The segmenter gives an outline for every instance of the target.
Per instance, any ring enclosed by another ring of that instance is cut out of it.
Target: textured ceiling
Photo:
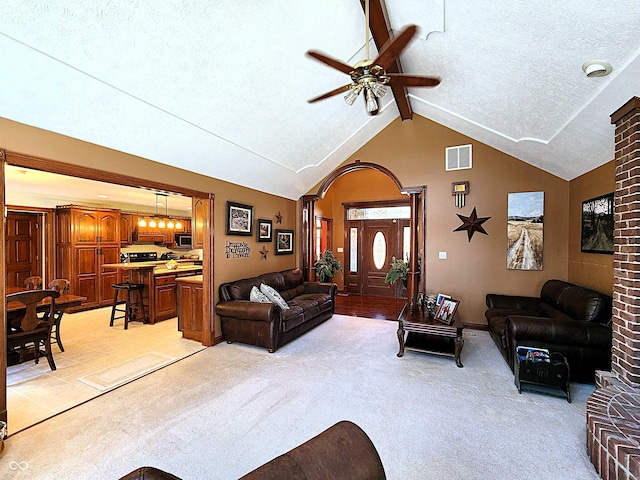
[[[349,77],[304,57],[305,50],[318,49],[351,65],[364,57],[364,15],[358,0],[327,0],[320,2],[233,0],[94,0],[4,1],[0,3],[0,116],[295,200],[399,115],[391,94],[385,97],[380,115],[369,118],[361,101],[350,107],[338,96],[309,106],[305,100],[347,83]],[[568,180],[613,159],[613,130],[608,116],[631,97],[640,94],[640,8],[629,9],[629,1],[538,2],[490,0],[386,0],[390,23],[396,33],[409,22],[420,26],[420,35],[401,56],[405,73],[439,75],[443,82],[434,89],[409,89],[413,111]],[[580,68],[584,62],[595,59],[612,63],[613,73],[604,78],[587,78]]]

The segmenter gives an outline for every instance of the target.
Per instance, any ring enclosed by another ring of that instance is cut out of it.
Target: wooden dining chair
[[[41,277],[37,276],[30,276],[25,280],[24,284],[28,291],[29,290],[41,290],[43,286],[43,282]]]
[[[59,311],[55,313],[54,323],[52,328],[51,341],[52,344],[57,344],[61,352],[65,351],[62,343],[60,337],[60,326],[64,311]],[[47,286],[47,290],[53,290],[58,292],[62,295],[68,294],[70,287],[70,282],[65,279],[53,279]]]
[[[55,299],[59,297],[61,293],[51,290],[37,290],[35,291],[28,291],[7,295],[6,299],[7,303],[14,302],[22,303],[25,307],[7,317],[7,356],[18,355],[20,362],[25,361],[25,354],[33,349],[35,364],[39,362],[40,356],[45,355],[52,371],[56,370],[50,342],[52,325],[55,320]],[[40,302],[50,297],[50,303],[47,307],[39,305]],[[39,308],[44,315],[38,316]]]

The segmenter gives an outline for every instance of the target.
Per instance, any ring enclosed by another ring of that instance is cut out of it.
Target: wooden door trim
[[[5,151],[0,149],[0,210],[2,213],[2,227],[0,230],[0,245],[3,246],[0,250],[0,276],[2,280],[0,283],[0,297],[6,300],[6,248],[3,248],[6,243],[6,226],[5,181],[5,171],[6,155]],[[7,362],[7,349],[6,334],[2,334],[0,342],[1,347],[0,352],[0,420],[7,423],[7,380],[6,376]],[[7,331],[6,308],[2,308],[0,314],[0,329],[3,333]]]

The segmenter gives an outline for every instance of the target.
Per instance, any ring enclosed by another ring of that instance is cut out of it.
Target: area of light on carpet
[[[87,376],[78,378],[78,380],[88,385],[101,391],[105,391],[119,386],[129,382],[157,369],[176,361],[175,357],[169,357],[156,352],[149,352],[135,358]]]

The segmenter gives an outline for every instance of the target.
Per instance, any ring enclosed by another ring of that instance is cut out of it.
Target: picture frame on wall
[[[294,250],[294,230],[276,229],[275,232],[275,255],[280,255],[293,254]]]
[[[273,238],[272,227],[272,220],[264,219],[257,219],[257,242],[272,242]]]
[[[253,206],[229,201],[227,201],[227,210],[226,235],[253,236]]]
[[[581,239],[581,251],[587,253],[613,254],[614,234],[614,193],[612,192],[607,194],[586,200],[582,202]]]
[[[435,316],[435,320],[450,325],[454,322],[455,314],[458,308],[460,302],[451,298],[444,298],[439,306]]]

